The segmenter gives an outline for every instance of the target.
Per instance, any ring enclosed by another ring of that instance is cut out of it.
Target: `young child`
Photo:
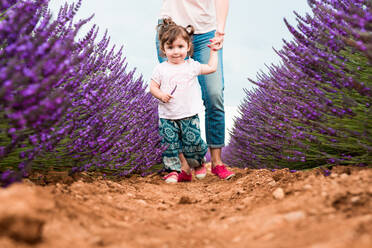
[[[163,144],[169,145],[167,149],[162,156],[165,169],[171,172],[164,178],[167,183],[188,182],[192,180],[191,167],[195,169],[195,176],[200,179],[205,177],[206,171],[204,164],[204,157],[208,149],[206,143],[202,140],[200,132],[200,122],[197,113],[203,109],[203,105],[200,86],[197,80],[197,76],[201,74],[209,74],[216,71],[218,61],[217,52],[210,44],[210,56],[208,64],[202,64],[190,58],[192,54],[192,42],[191,37],[194,31],[193,26],[184,27],[177,25],[170,19],[164,19],[162,23],[158,25],[158,34],[160,49],[167,61],[163,62],[156,66],[153,72],[150,84],[150,91],[153,96],[160,100],[158,105],[159,119],[159,129]]]

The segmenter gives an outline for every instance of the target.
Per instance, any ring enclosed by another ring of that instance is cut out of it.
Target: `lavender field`
[[[304,248],[368,248],[372,247],[372,81],[372,0],[307,0],[312,12],[304,16],[297,15],[297,25],[293,26],[284,20],[293,38],[283,41],[283,48],[275,50],[282,62],[268,66],[268,73],[261,72],[256,79],[249,80],[257,86],[246,94],[230,134],[230,141],[223,151],[223,158],[235,174],[231,180],[221,180],[211,173],[211,163],[206,163],[207,175],[203,180],[172,184],[164,183],[161,161],[162,148],[158,131],[157,101],[147,92],[146,79],[129,69],[125,50],[110,43],[109,31],[101,35],[96,24],[86,34],[81,35],[83,27],[90,24],[93,17],[77,21],[82,1],[62,6],[56,16],[48,8],[49,0],[0,0],[0,247],[9,248],[79,247],[84,248],[111,247],[146,248],[150,247],[253,248],[299,247]]]
[[[371,165],[372,157],[372,36],[372,2],[360,0],[319,1],[308,0],[312,13],[305,16],[297,16],[297,28],[285,22],[293,36],[293,41],[284,41],[284,47],[276,52],[281,58],[281,64],[269,66],[269,73],[261,73],[257,80],[249,80],[258,86],[253,91],[247,91],[243,104],[239,107],[241,115],[235,123],[230,144],[224,152],[224,156],[228,163],[236,167],[271,168],[289,168],[293,170],[336,165],[351,165],[364,166]]]
[[[48,9],[48,0],[24,1],[1,0],[0,9],[1,13],[0,32],[0,78],[1,82],[0,105],[1,120],[0,147],[1,180],[5,185],[30,175],[31,171],[68,170],[72,173],[82,171],[100,171],[107,174],[126,175],[132,173],[145,173],[153,166],[159,163],[162,150],[157,129],[157,114],[156,102],[147,91],[142,78],[133,78],[134,71],[128,71],[122,50],[109,45],[109,36],[97,39],[98,27],[93,26],[83,39],[77,39],[77,33],[90,19],[75,21],[74,17],[82,2],[70,5],[66,5],[61,8],[57,17],[53,19]]]
[[[48,8],[48,0],[0,0],[0,167],[1,181],[4,186],[32,175],[36,172],[42,174],[51,171],[67,171],[71,174],[83,171],[95,171],[108,176],[124,176],[135,173],[145,175],[159,170],[163,148],[160,144],[157,127],[156,102],[146,90],[143,77],[135,78],[134,71],[127,70],[124,50],[111,45],[107,32],[101,39],[96,25],[82,38],[78,38],[77,32],[92,19],[76,20],[75,16],[82,2],[62,6],[57,16],[52,16]],[[250,80],[258,86],[250,91],[246,91],[244,102],[239,106],[240,116],[234,124],[229,145],[223,151],[224,158],[230,166],[244,168],[288,168],[295,170],[318,167],[327,168],[332,165],[344,165],[367,166],[371,164],[372,136],[372,89],[372,2],[368,0],[308,0],[312,12],[305,16],[297,15],[297,28],[285,22],[294,39],[283,43],[283,48],[275,52],[282,58],[280,64],[270,66],[268,73],[261,73],[258,78]]]

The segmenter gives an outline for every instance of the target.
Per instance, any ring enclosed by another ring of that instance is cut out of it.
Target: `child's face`
[[[188,44],[183,38],[179,37],[171,44],[164,44],[164,53],[166,56],[169,62],[173,64],[177,64],[184,63],[184,59],[185,59],[190,49],[190,48]]]

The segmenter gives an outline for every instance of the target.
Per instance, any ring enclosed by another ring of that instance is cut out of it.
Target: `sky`
[[[239,0],[231,0],[225,31],[224,52],[225,99],[226,127],[230,130],[233,124],[234,117],[238,115],[237,108],[245,97],[244,89],[251,89],[255,86],[249,82],[247,78],[255,80],[258,72],[267,70],[265,65],[278,64],[280,60],[272,48],[280,50],[283,45],[282,39],[291,40],[292,37],[284,23],[283,18],[287,19],[291,24],[296,25],[294,10],[302,16],[311,12],[306,0],[267,0],[263,1]],[[87,32],[93,24],[97,24],[100,29],[101,37],[106,29],[111,39],[111,45],[118,47],[124,46],[124,54],[127,60],[128,68],[132,69],[136,68],[136,76],[142,75],[145,83],[148,83],[152,72],[157,63],[155,43],[156,26],[162,0],[84,0],[77,15],[78,19],[85,18],[95,14],[93,20],[82,29],[81,35]],[[51,0],[49,6],[55,14],[66,0]],[[72,0],[67,0],[68,3],[77,2]]]

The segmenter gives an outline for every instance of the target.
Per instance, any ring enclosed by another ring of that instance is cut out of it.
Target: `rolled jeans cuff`
[[[208,144],[208,147],[213,149],[216,148],[221,148],[225,147],[225,144],[216,145],[212,144]]]

